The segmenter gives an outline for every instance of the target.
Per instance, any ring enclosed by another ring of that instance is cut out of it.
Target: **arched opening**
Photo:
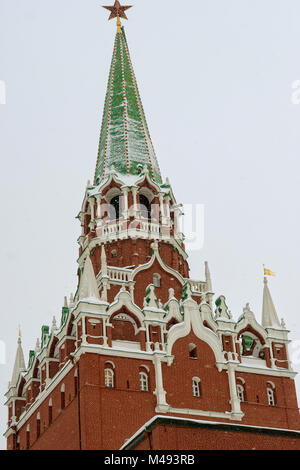
[[[108,388],[114,388],[114,372],[110,365],[109,367],[108,367],[105,368],[105,387]]]
[[[191,343],[189,345],[189,357],[193,359],[197,359],[197,348],[195,344]]]
[[[52,399],[49,400],[48,409],[48,421],[49,427],[52,423],[53,419],[53,414],[52,409],[53,411],[52,404]]]
[[[27,425],[26,432],[26,450],[29,450],[30,448],[30,425]]]
[[[145,195],[141,194],[140,193],[139,199],[140,197],[140,209],[141,217],[148,219],[151,219],[151,207],[150,203],[148,199]]]
[[[237,386],[237,394],[240,402],[245,402],[244,388],[243,385],[239,384]]]
[[[40,436],[41,431],[40,420],[40,413],[38,413],[37,416],[36,424],[37,426],[37,440]]]
[[[61,388],[61,410],[64,410],[65,408],[65,385],[63,384]]]
[[[263,340],[257,335],[253,332],[249,330],[247,330],[242,333],[240,337],[241,338],[242,354],[244,356],[248,356],[263,359],[265,358],[265,353],[263,345]]]
[[[129,316],[126,312],[115,315],[111,321],[113,327],[112,332],[112,340],[115,341],[119,340],[122,341],[138,342],[138,326],[134,318],[130,314]]]
[[[116,195],[118,196],[114,196],[110,201],[110,206],[109,211],[110,215],[110,219],[113,220],[119,219],[121,214],[122,200],[120,195]]]
[[[271,406],[275,406],[276,404],[275,389],[275,385],[271,382],[267,382],[267,391],[268,405]]]
[[[200,382],[200,378],[196,377],[195,376],[192,380],[192,387],[193,397],[200,398],[201,396]]]
[[[140,390],[146,392],[150,391],[149,390],[148,375],[145,371],[143,371],[139,373],[140,379]]]
[[[247,400],[246,396],[245,381],[242,377],[237,377],[237,385],[236,383],[237,394],[240,402],[246,402]]]

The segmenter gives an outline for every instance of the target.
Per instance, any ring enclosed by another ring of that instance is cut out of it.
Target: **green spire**
[[[138,175],[146,164],[152,179],[158,183],[162,182],[158,163],[151,139],[130,57],[124,27],[118,29],[115,40],[113,55],[110,71],[104,109],[94,184],[98,184],[106,177],[113,165],[117,173]]]

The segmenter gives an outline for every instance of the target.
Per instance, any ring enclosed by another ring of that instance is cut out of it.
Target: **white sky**
[[[263,289],[262,262],[279,274],[269,284],[279,316],[284,318],[294,340],[300,340],[300,322],[297,304],[300,268],[299,177],[300,105],[291,104],[292,83],[300,78],[299,46],[300,42],[300,0],[156,0],[134,0],[135,7],[128,12],[127,38],[152,137],[163,175],[169,177],[179,203],[205,203],[205,242],[203,250],[190,253],[191,277],[203,278],[205,260],[209,260],[214,291],[225,296],[236,319],[248,301],[260,321]],[[75,218],[80,208],[87,180],[93,178],[102,112],[116,26],[107,20],[108,13],[103,10],[99,0],[0,0],[0,80],[6,84],[6,105],[0,105],[0,197],[2,226],[1,235],[1,321],[0,340],[5,341],[7,349],[7,365],[0,365],[0,396],[4,394],[12,372],[19,322],[22,326],[24,350],[27,359],[29,349],[34,347],[42,325],[50,324],[53,314],[59,319],[64,296],[76,289],[77,238],[80,233],[79,223]],[[7,419],[6,409],[0,406],[0,431],[4,433]],[[5,445],[4,439],[0,438],[0,447]]]

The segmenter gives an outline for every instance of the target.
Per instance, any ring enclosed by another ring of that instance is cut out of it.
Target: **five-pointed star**
[[[117,0],[115,0],[115,2],[114,6],[103,6],[103,7],[111,12],[109,19],[110,20],[117,17],[121,18],[128,19],[125,13],[125,9],[126,10],[132,7],[133,6],[121,6],[120,2]]]

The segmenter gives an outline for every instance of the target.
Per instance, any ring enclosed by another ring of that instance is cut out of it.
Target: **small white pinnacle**
[[[37,338],[35,350],[35,352],[39,352],[40,350],[40,342],[39,338]]]
[[[51,330],[52,332],[57,329],[57,325],[56,318],[57,317],[53,316],[52,324],[52,328]]]

